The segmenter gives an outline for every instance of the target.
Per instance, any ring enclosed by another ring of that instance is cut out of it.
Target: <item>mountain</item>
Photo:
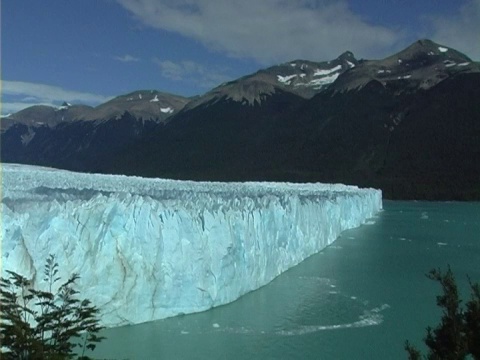
[[[123,116],[127,112],[138,119],[160,122],[164,122],[169,117],[183,108],[191,99],[154,90],[144,90],[134,92],[116,97],[94,108],[86,105],[74,105],[64,102],[61,106],[56,107],[41,105],[32,106],[15,113],[2,118],[0,124],[3,131],[15,124],[23,124],[36,127],[41,126],[53,127],[62,122],[87,121],[106,121]]]
[[[98,112],[95,116],[58,124],[53,127],[32,128],[19,123],[2,133],[2,161],[23,162],[86,171],[199,180],[252,180],[340,182],[382,188],[385,198],[400,199],[480,199],[480,101],[480,65],[456,50],[427,40],[420,40],[396,54],[380,60],[356,60],[350,51],[331,61],[321,62],[298,60],[271,67],[221,85],[196,98],[179,100],[178,107],[167,117],[161,119],[158,112],[176,104],[162,102],[159,108],[144,110],[154,98],[161,100],[160,93],[134,93],[117,98],[85,113]],[[148,112],[153,110],[155,119],[152,123],[138,120]],[[133,106],[133,101],[144,100],[141,110]]]
[[[103,162],[110,163],[109,157],[136,139],[141,143],[148,138],[155,138],[156,131],[163,133],[163,127],[159,124],[165,124],[175,118],[174,125],[166,128],[180,129],[188,125],[190,134],[201,122],[196,121],[203,116],[211,117],[212,121],[216,119],[225,125],[223,118],[229,114],[230,134],[238,133],[236,126],[241,125],[246,115],[251,120],[261,117],[268,119],[275,116],[278,111],[284,112],[304,99],[320,92],[342,73],[358,63],[351,52],[346,52],[336,59],[326,62],[316,62],[300,60],[272,67],[219,86],[203,95],[192,99],[182,97],[153,90],[139,91],[119,96],[94,108],[67,104],[57,108],[42,106],[36,106],[28,108],[1,120],[2,138],[2,161],[23,163],[57,167],[80,171],[100,171],[106,167]],[[165,164],[176,157],[167,157],[169,149],[162,149],[161,155],[166,157]],[[202,113],[204,107],[213,105],[210,112]],[[246,112],[243,108],[246,104],[251,108]],[[196,135],[186,135],[191,137],[195,143]],[[231,144],[239,142],[233,138]],[[241,103],[242,109],[236,108]],[[170,139],[164,143],[171,143]],[[261,103],[267,101],[267,105]]]
[[[298,115],[302,120],[302,129],[294,128],[290,135],[289,150],[283,158],[283,168],[289,169],[289,173],[278,173],[274,176],[301,181],[341,182],[381,188],[386,198],[399,199],[455,199],[460,200],[480,198],[480,167],[477,160],[480,155],[480,103],[475,100],[480,94],[480,72],[453,76],[428,89],[398,93],[398,87],[386,87],[373,79],[359,90],[342,93],[329,92],[319,95],[303,106]]]
[[[163,126],[159,127],[147,137],[120,152],[116,159],[112,159],[102,171],[130,174],[140,174],[144,176],[158,176],[190,179],[227,180],[236,179],[243,170],[250,169],[247,163],[255,164],[255,158],[249,158],[256,146],[259,136],[268,136],[277,130],[271,126],[280,118],[295,111],[306,99],[278,88],[272,94],[261,93],[261,102],[256,101],[249,105],[245,101],[239,102],[227,96],[202,103],[190,109],[183,110]]]
[[[93,109],[92,107],[84,105],[72,105],[65,102],[60,107],[56,107],[41,105],[32,106],[10,115],[1,118],[0,125],[0,129],[3,131],[16,124],[23,124],[29,126],[45,126],[52,127],[62,122],[70,122],[80,117],[84,114],[87,113]]]
[[[126,112],[138,119],[149,120],[153,120],[159,122],[164,122],[173,114],[179,111],[189,102],[188,98],[161,92],[154,90],[148,90],[144,91],[137,91],[124,95],[119,96],[86,112],[77,118],[81,120],[93,120],[97,121],[102,120],[108,120],[122,116]]]
[[[211,104],[223,99],[229,99],[250,106],[256,103],[260,104],[266,97],[277,92],[282,93],[288,92],[303,98],[310,98],[328,88],[337,78],[341,74],[357,65],[358,61],[351,52],[347,51],[332,61],[319,62],[315,62],[304,60],[297,60],[274,66],[260,70],[256,73],[245,76],[233,81],[222,84],[187,104],[184,110],[188,110],[205,103]]]
[[[284,132],[285,125],[277,129],[271,127],[280,118],[284,118],[286,114],[291,114],[309,98],[325,90],[342,73],[354,67],[358,62],[351,52],[346,52],[332,61],[318,62],[297,60],[264,69],[231,82],[225,83],[192,100],[166,124],[119,155],[123,160],[117,163],[114,159],[103,171],[135,174],[137,171],[144,176],[161,176],[188,178],[193,176],[198,179],[223,180],[235,179],[247,169],[244,162],[251,162],[250,156],[257,157],[254,153],[256,138],[261,134],[273,135],[279,130]],[[239,178],[254,179],[244,174]]]
[[[331,88],[337,91],[346,91],[364,86],[374,79],[385,86],[399,87],[399,91],[406,91],[431,88],[443,80],[460,73],[480,72],[480,64],[474,62],[467,56],[451,48],[437,44],[429,40],[419,40],[400,52],[381,60],[364,61],[360,65],[345,73],[341,74],[335,83]]]
[[[480,66],[461,53],[427,40],[423,40],[394,55],[381,60],[357,61],[355,65],[340,73],[335,81],[311,98],[293,94],[289,88],[274,82],[278,69],[272,68],[221,86],[213,90],[195,102],[189,104],[151,137],[123,150],[105,171],[140,175],[202,180],[256,180],[341,182],[381,188],[387,198],[402,199],[480,199],[480,165],[476,160],[480,154],[480,106],[477,100],[480,95]],[[272,74],[267,82],[265,73]]]
[[[397,94],[395,89],[386,88],[376,81],[372,81],[357,91],[343,93],[325,92],[305,102],[301,101],[287,107],[270,99],[263,111],[232,102],[226,102],[185,113],[156,132],[150,139],[145,139],[123,150],[103,171],[147,176],[202,180],[251,180],[320,182],[340,182],[382,188],[385,198],[398,199],[452,199],[463,200],[480,198],[480,167],[477,160],[480,156],[480,103],[476,100],[480,95],[480,72],[452,77],[427,90],[410,93]]]
[[[135,92],[119,96],[94,108],[82,105],[73,105],[66,103],[59,107],[41,106],[33,106],[1,119],[1,157],[3,162],[15,162],[55,167],[79,171],[95,171],[125,146],[145,136],[178,111],[187,103],[190,99],[156,91],[149,90]]]

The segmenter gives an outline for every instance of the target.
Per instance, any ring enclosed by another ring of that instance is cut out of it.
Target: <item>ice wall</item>
[[[54,254],[60,265],[61,275],[64,280],[74,271],[82,275],[78,285],[82,296],[90,299],[102,309],[102,322],[108,326],[144,322],[180,314],[200,311],[229,302],[268,283],[279,274],[332,243],[343,230],[358,226],[382,208],[381,192],[373,189],[360,189],[343,185],[270,183],[204,183],[78,173],[21,165],[3,164],[2,230],[2,269],[14,270],[34,280],[37,286],[42,286],[43,266],[48,254]]]

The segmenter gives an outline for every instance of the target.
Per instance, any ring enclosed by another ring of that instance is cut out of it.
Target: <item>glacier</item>
[[[382,195],[380,190],[360,188],[338,184],[247,183],[222,183],[183,181],[81,173],[17,164],[3,164],[2,169],[1,229],[2,243],[2,277],[7,269],[20,273],[33,281],[36,287],[43,287],[43,267],[49,254],[55,255],[62,279],[66,280],[72,272],[79,273],[81,277],[76,285],[82,297],[89,299],[101,309],[101,321],[104,327],[138,323],[205,310],[234,301],[242,295],[266,284],[283,272],[332,243],[343,230],[359,226],[382,209]]]

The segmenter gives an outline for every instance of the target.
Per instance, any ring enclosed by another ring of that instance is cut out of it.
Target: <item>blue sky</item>
[[[60,105],[63,101],[96,105],[118,95],[141,89],[153,89],[186,96],[202,94],[220,83],[254,72],[260,68],[296,59],[304,59],[321,61],[333,59],[346,50],[353,51],[357,58],[381,58],[400,50],[419,38],[428,38],[461,51],[476,60],[480,60],[480,0],[209,0],[3,0],[1,4],[1,45],[2,115],[36,104]]]

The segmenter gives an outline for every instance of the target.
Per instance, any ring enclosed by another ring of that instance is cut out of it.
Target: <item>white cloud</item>
[[[163,60],[163,61],[155,57],[152,61],[159,66],[162,76],[174,80],[183,80],[184,76],[188,73],[187,72],[183,65],[178,63],[175,63],[169,60]]]
[[[347,49],[361,56],[370,56],[387,55],[402,38],[403,34],[381,26],[376,26],[363,21],[361,17],[350,10],[346,1],[310,0],[225,0],[221,1],[203,0],[116,0],[144,24],[160,29],[174,32],[199,41],[210,48],[224,52],[231,56],[252,58],[265,63],[284,61],[301,57],[303,58],[323,60],[334,58]]]
[[[210,88],[218,85],[228,80],[232,78],[225,74],[226,69],[218,69],[210,68],[196,62],[189,60],[185,60],[178,62],[174,62],[170,60],[162,60],[158,58],[153,58],[152,60],[160,69],[162,76],[169,79],[177,81],[188,81],[205,88]]]
[[[2,106],[1,113],[5,114],[18,111],[24,108],[35,105],[58,105],[65,101],[78,104],[96,105],[108,101],[111,97],[89,93],[67,90],[60,87],[43,84],[18,81],[14,81],[2,80]]]
[[[451,47],[463,52],[468,56],[476,60],[480,60],[480,0],[469,0],[460,10],[457,14],[449,15],[448,17],[438,16],[429,18],[433,27],[431,38],[435,41]]]
[[[140,59],[131,55],[127,54],[123,56],[114,56],[114,59],[118,61],[126,63],[131,62],[136,62],[140,61]]]

